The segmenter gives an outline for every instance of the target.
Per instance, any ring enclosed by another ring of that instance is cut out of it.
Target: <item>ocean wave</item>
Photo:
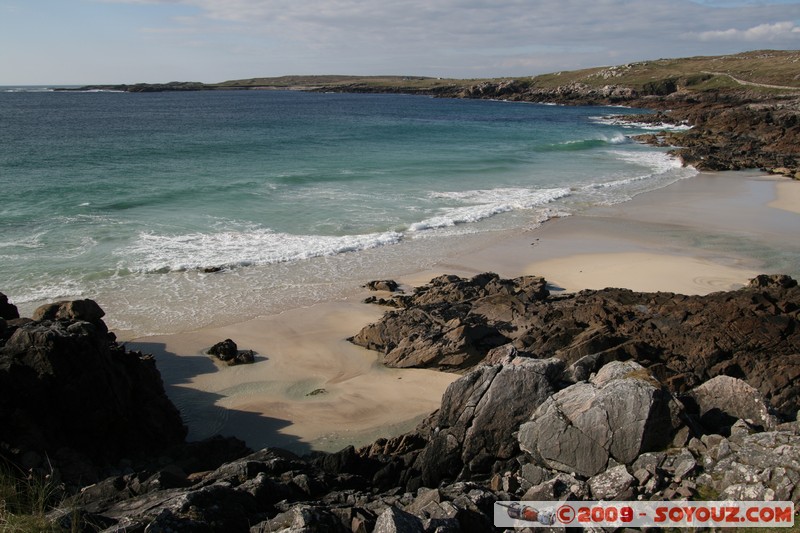
[[[81,298],[88,296],[80,281],[72,279],[63,279],[65,280],[36,283],[30,283],[26,284],[24,289],[18,292],[11,290],[8,294],[9,300],[18,305],[36,302],[52,301]]]
[[[643,168],[643,172],[632,176],[590,183],[577,189],[589,193],[593,197],[592,202],[607,205],[627,200],[643,191],[664,186],[675,181],[692,176],[697,174],[697,170],[692,167],[684,167],[681,161],[676,157],[664,152],[614,150],[608,152],[618,159]],[[590,191],[597,191],[600,196],[596,196]]]
[[[498,214],[516,210],[529,209],[546,204],[570,194],[570,188],[542,189],[510,188],[499,188],[488,190],[474,190],[455,192],[437,192],[429,194],[432,198],[453,200],[473,204],[469,205],[441,208],[441,214],[410,225],[409,231],[414,232],[454,226],[460,224],[477,222]]]
[[[124,267],[131,271],[149,273],[210,269],[220,269],[289,262],[364,250],[399,243],[402,239],[401,233],[393,232],[341,236],[299,235],[272,232],[269,228],[249,231],[226,231],[214,233],[195,233],[180,235],[160,235],[142,232],[133,244],[116,253],[129,265]]]
[[[0,87],[0,92],[13,93],[20,93],[43,92],[54,92],[53,88],[47,87],[32,86],[14,87]]]
[[[604,135],[588,139],[582,139],[565,141],[560,143],[547,145],[544,149],[547,151],[576,151],[585,150],[623,144],[631,142],[627,136],[621,133],[617,133],[608,137]]]
[[[38,232],[33,234],[24,236],[18,239],[6,240],[0,241],[0,250],[5,249],[12,249],[16,248],[23,249],[34,249],[43,248],[45,245],[42,239],[46,234],[46,232]]]
[[[676,157],[665,152],[655,151],[613,150],[612,150],[608,152],[618,159],[623,161],[650,169],[653,173],[660,174],[676,169],[682,168],[682,162]]]
[[[640,122],[626,119],[624,116],[597,116],[595,117],[590,117],[590,121],[600,124],[610,125],[630,129],[636,129],[652,131],[670,131],[677,132],[690,130],[693,126],[684,123],[678,124],[674,124],[662,122],[653,123],[647,122]]]

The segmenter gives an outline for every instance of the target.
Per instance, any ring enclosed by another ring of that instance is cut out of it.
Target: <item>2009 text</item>
[[[528,527],[533,525],[559,527],[571,525],[650,527],[733,527],[737,526],[758,527],[791,527],[794,523],[794,506],[792,502],[732,502],[728,501],[706,502],[597,502],[496,502],[495,507],[495,525],[499,527]]]

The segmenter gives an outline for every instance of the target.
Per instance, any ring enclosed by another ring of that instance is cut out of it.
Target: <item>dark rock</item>
[[[757,276],[750,281],[750,287],[759,288],[763,288],[776,287],[786,289],[790,289],[798,285],[797,281],[786,275],[767,275],[763,274]]]
[[[230,366],[241,364],[252,364],[255,360],[255,352],[251,350],[239,350],[237,345],[232,339],[225,339],[225,340],[215,344],[206,353],[215,356],[220,360],[227,363]]]
[[[443,276],[434,279],[427,285],[416,289],[413,295],[400,297],[404,309],[386,314],[380,322],[368,326],[349,340],[356,344],[382,352],[381,360],[385,365],[399,367],[432,367],[448,370],[470,368],[482,360],[488,351],[508,342],[507,331],[513,327],[510,322],[523,316],[527,307],[532,301],[545,298],[548,294],[544,280],[536,277],[526,277],[503,281],[495,274],[486,273],[476,276],[469,280],[453,276]]]
[[[10,320],[14,319],[19,318],[19,315],[17,307],[9,302],[7,297],[4,293],[0,293],[0,319]]]
[[[236,362],[233,364],[251,364],[255,362],[255,352],[252,350],[240,350],[234,360]]]
[[[366,288],[372,291],[380,291],[397,292],[399,285],[393,280],[374,280],[376,281],[371,281],[366,284]]]
[[[4,428],[2,440],[5,447],[55,456],[59,455],[75,465],[111,465],[123,458],[149,456],[182,443],[186,432],[178,412],[166,396],[161,379],[152,357],[128,351],[111,340],[108,335],[93,323],[64,318],[54,321],[28,322],[19,327],[0,350],[0,425]],[[88,300],[75,305],[60,304],[47,310],[62,318],[69,314],[98,320],[101,315]],[[83,466],[76,472],[83,482],[91,481],[92,473]],[[63,476],[69,469],[63,463]]]
[[[229,361],[235,358],[238,354],[238,346],[232,339],[226,339],[215,344],[209,349],[207,353],[215,356],[222,361]]]
[[[544,279],[531,277],[503,280],[487,273],[469,280],[453,276],[440,276],[401,300],[403,308],[388,312],[379,322],[369,325],[352,339],[354,343],[378,351],[384,364],[400,367],[430,367],[448,371],[468,369],[481,362],[497,362],[512,348],[518,356],[542,358],[557,357],[571,366],[564,379],[573,382],[584,380],[609,361],[635,359],[674,393],[684,393],[715,376],[725,375],[741,379],[759,391],[773,411],[785,419],[794,419],[800,404],[800,287],[790,278],[782,276],[759,276],[750,286],[734,291],[713,293],[705,296],[686,296],[667,293],[637,293],[622,289],[608,289],[548,297]]]

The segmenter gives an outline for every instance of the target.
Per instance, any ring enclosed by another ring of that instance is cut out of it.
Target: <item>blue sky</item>
[[[292,74],[393,74],[467,78],[517,76],[667,57],[724,54],[756,49],[800,49],[800,1],[770,0],[237,0],[0,0],[0,85],[31,84],[72,84],[189,81],[215,82],[231,79]]]

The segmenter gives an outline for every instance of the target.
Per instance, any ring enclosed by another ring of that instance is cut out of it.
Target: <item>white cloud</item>
[[[800,41],[800,28],[793,23],[788,21],[784,21],[772,24],[762,24],[742,30],[733,28],[724,30],[718,30],[702,32],[698,36],[701,41],[740,41],[755,42],[759,41],[766,42],[795,41]]]
[[[126,36],[130,42],[143,41],[148,49],[166,63],[183,66],[192,79],[219,80],[294,73],[327,73],[360,74],[391,73],[456,77],[517,76],[665,57],[724,54],[759,48],[798,47],[798,27],[790,21],[800,21],[800,2],[781,0],[235,0],[93,0],[83,5],[101,4],[104,12],[114,11],[119,4],[130,4],[119,11],[139,21],[137,37]],[[149,64],[141,46],[124,51],[132,57],[142,56],[138,69],[130,68],[131,75],[146,82]]]

